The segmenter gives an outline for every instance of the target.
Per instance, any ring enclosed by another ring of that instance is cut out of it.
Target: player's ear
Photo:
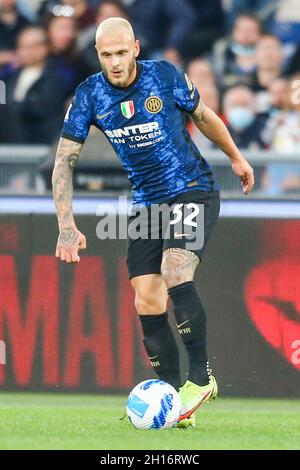
[[[138,40],[135,41],[134,54],[136,58],[137,58],[140,53],[140,41]]]

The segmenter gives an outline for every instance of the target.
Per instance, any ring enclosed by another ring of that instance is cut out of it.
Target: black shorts
[[[209,192],[196,190],[183,193],[160,204],[144,207],[142,217],[139,211],[129,217],[129,234],[127,246],[127,263],[129,279],[140,275],[160,273],[163,251],[169,248],[180,248],[192,251],[201,259],[205,251],[206,246],[217,220],[220,208],[220,200],[219,191]],[[158,209],[163,214],[169,213],[164,220],[162,215],[157,219]],[[146,219],[146,227],[139,232],[140,222],[144,223]],[[151,212],[156,214],[156,218],[150,218]]]

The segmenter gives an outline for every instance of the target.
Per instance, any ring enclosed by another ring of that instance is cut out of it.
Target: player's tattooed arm
[[[75,226],[72,209],[73,187],[73,169],[79,157],[82,146],[83,145],[67,139],[61,138],[58,146],[52,178],[53,195],[56,207],[59,228],[70,227]]]
[[[201,99],[200,99],[198,104],[195,110],[191,115],[191,117],[197,127],[200,128],[202,122],[204,118],[205,110],[206,112],[206,107]]]
[[[227,128],[223,122],[213,110],[208,107],[200,100],[197,107],[193,113],[191,113],[191,117],[197,127],[206,137],[217,145],[229,158],[231,160],[233,172],[240,178],[243,192],[246,194],[251,191],[254,185],[254,173],[252,168],[236,146]]]
[[[179,248],[170,248],[165,250],[164,250],[162,262],[161,269],[162,276],[168,288],[193,280],[195,270],[199,262],[199,259],[197,255],[191,251]]]
[[[73,262],[79,261],[78,253],[78,249],[86,247],[85,239],[84,235],[80,233],[75,224],[72,207],[73,191],[73,170],[78,160],[83,145],[64,138],[60,138],[58,147],[52,177],[52,182],[53,196],[56,208],[59,228],[59,234],[56,253],[56,256],[61,258],[62,261]]]

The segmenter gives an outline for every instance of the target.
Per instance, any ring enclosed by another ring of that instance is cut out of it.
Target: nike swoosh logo
[[[300,323],[300,312],[297,311],[293,302],[282,301],[278,299],[270,298],[266,296],[261,296],[260,295],[259,300],[263,300],[272,305],[282,310],[286,318],[290,320],[295,322]]]
[[[153,357],[149,357],[150,360],[152,360],[158,357],[159,356],[155,356]]]
[[[188,320],[178,325],[176,322],[177,329],[178,328],[180,328],[181,327],[188,322],[190,321]]]
[[[179,233],[175,232],[174,235],[175,238],[180,238],[188,236],[192,235],[191,234]]]
[[[106,113],[101,115],[98,114],[96,115],[97,119],[102,119],[112,113],[112,111],[110,111]]]
[[[178,421],[182,421],[182,420],[187,418],[191,416],[191,414],[197,410],[203,402],[208,400],[211,396],[213,393],[213,391],[208,391],[210,392],[202,393],[202,396],[199,402],[195,407],[188,411],[183,414],[181,414],[178,420]],[[201,394],[200,395],[201,397]]]

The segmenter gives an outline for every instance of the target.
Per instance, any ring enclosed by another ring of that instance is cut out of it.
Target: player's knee
[[[164,307],[161,304],[160,299],[157,299],[157,296],[148,293],[142,292],[136,292],[135,297],[135,307],[139,315],[156,314],[162,313],[164,311]]]
[[[144,312],[148,312],[149,307],[149,303],[147,298],[143,296],[136,294],[135,297],[135,307],[139,315],[144,314]]]

